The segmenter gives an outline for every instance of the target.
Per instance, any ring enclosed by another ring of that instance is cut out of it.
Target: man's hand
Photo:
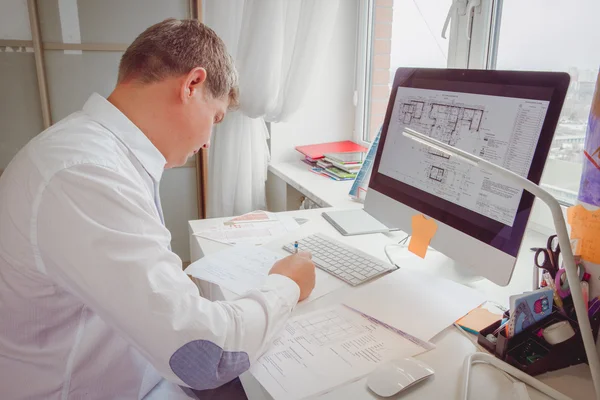
[[[276,262],[268,274],[279,274],[287,277],[293,280],[300,288],[300,294],[299,301],[301,301],[308,297],[314,288],[315,284],[315,266],[311,259],[311,254],[308,252],[299,252],[299,253],[291,255]]]

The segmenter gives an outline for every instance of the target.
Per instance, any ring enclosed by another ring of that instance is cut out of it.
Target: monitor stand
[[[465,285],[485,279],[482,276],[478,275],[471,269],[456,262],[456,261],[445,256],[446,260],[436,265],[432,265],[431,268],[435,270],[436,275],[446,278]]]
[[[439,276],[449,279],[461,284],[467,285],[484,279],[483,277],[474,273],[472,269],[458,263],[454,260],[448,257],[442,253],[430,248],[427,253],[425,259],[418,258],[413,254],[409,252],[407,245],[399,244],[390,248],[390,255],[396,264],[401,268],[408,263],[412,264],[410,268],[416,268],[428,274]]]

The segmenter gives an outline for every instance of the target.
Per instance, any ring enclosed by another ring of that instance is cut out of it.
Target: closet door
[[[187,0],[39,0],[37,4],[42,42],[49,101],[52,121],[56,122],[75,111],[80,110],[89,96],[94,92],[106,97],[111,93],[116,83],[120,57],[129,44],[144,30],[151,25],[170,17],[181,19],[190,17],[190,4]],[[196,166],[194,157],[185,166],[165,171],[161,185],[161,197],[166,225],[172,235],[172,248],[185,262],[190,260],[187,221],[198,217]]]
[[[32,138],[43,130],[42,114],[40,104],[35,59],[32,44],[32,39],[26,2],[21,0],[3,0],[0,6],[0,174],[20,149]]]

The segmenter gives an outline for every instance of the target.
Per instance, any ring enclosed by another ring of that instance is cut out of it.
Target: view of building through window
[[[559,0],[504,0],[497,53],[496,69],[565,71],[571,75],[571,82],[553,144],[550,157],[561,160],[580,163],[588,117],[600,65],[600,31],[596,28],[600,10],[600,3],[596,0],[572,0],[567,3]]]
[[[567,203],[574,203],[577,197],[581,172],[582,154],[590,108],[600,65],[600,32],[597,28],[597,22],[600,15],[600,0],[572,0],[567,3],[560,0],[504,0],[497,49],[495,49],[496,69],[561,71],[568,72],[572,78],[558,126],[556,130],[549,157],[553,162],[547,164],[542,183],[559,199]]]
[[[389,93],[396,69],[400,67],[417,67],[446,68],[448,55],[448,39],[441,38],[441,31],[452,0],[375,0],[372,76],[370,118],[369,128],[365,135],[365,141],[371,141],[377,133],[383,121],[389,97]],[[383,43],[389,43],[386,47]]]
[[[582,163],[582,154],[590,108],[600,65],[600,31],[596,27],[600,12],[600,0],[502,0],[500,25],[496,27],[496,47],[490,46],[493,63],[490,67],[503,70],[563,71],[570,74],[571,82],[549,156],[542,182],[555,196],[566,203],[574,203],[577,197]],[[366,112],[367,123],[362,140],[372,141],[383,121],[395,70],[399,67],[416,67],[447,68],[449,40],[441,38],[442,28],[452,0],[374,0],[371,73]]]

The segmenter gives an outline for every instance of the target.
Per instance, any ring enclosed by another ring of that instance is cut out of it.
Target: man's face
[[[172,159],[168,163],[168,167],[185,164],[188,158],[197,153],[201,148],[209,146],[210,137],[213,125],[221,122],[226,114],[229,102],[227,98],[214,98],[210,95],[206,93],[204,89],[200,89],[182,105],[183,109],[179,117],[177,133],[177,143],[174,143],[174,153]]]

